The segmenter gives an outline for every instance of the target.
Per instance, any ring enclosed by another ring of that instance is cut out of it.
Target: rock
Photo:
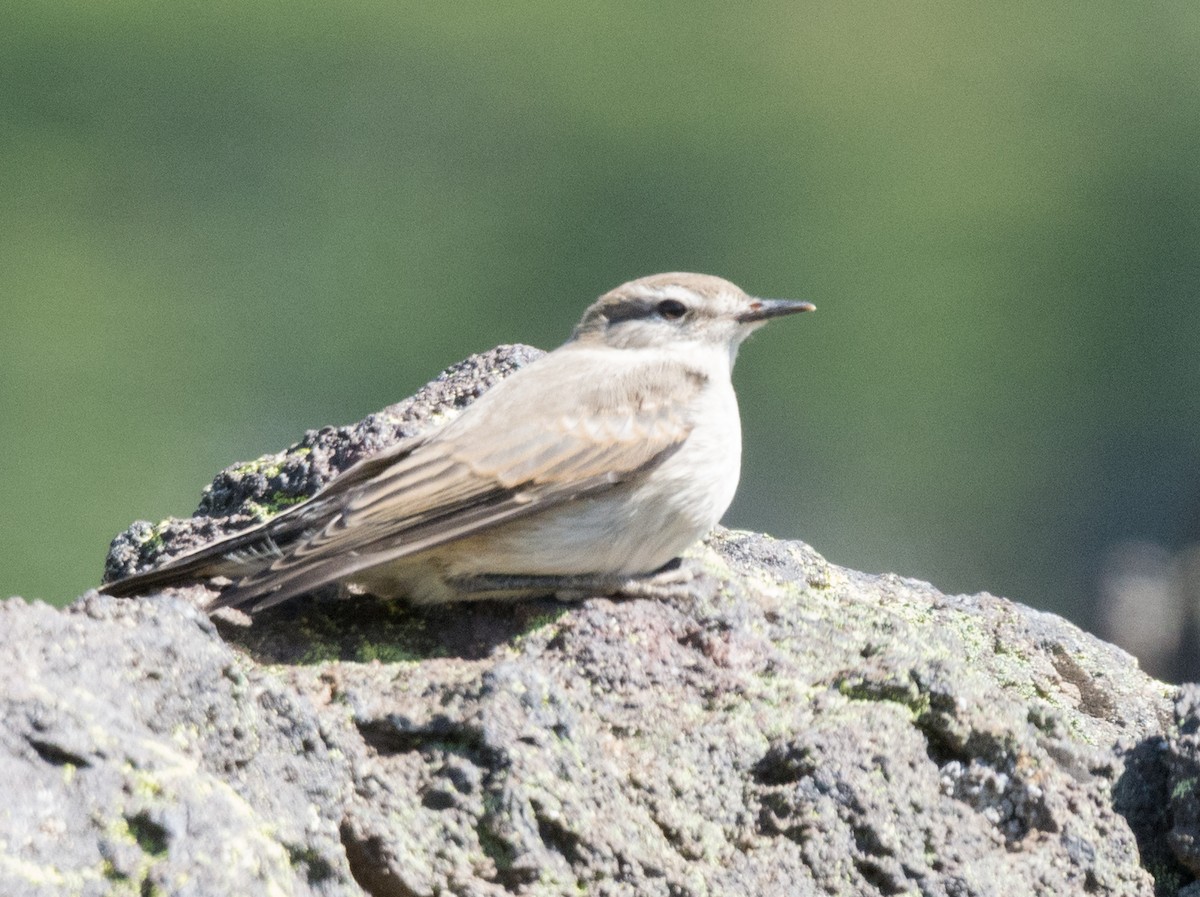
[[[0,778],[7,792],[0,818],[0,894],[205,894],[290,893],[289,881],[300,876],[311,884],[311,893],[355,893],[340,841],[338,808],[348,802],[351,783],[348,761],[330,750],[312,703],[223,643],[206,616],[179,600],[117,602],[91,593],[65,611],[13,599],[0,604],[0,641],[10,672],[1,691],[5,725],[0,736]]]
[[[1167,769],[1167,788],[1170,796],[1169,813],[1171,824],[1169,843],[1176,857],[1194,875],[1200,874],[1200,780],[1200,685],[1190,684],[1180,689],[1175,706],[1175,723],[1165,761]]]
[[[203,589],[122,601],[90,593],[63,611],[14,599],[0,604],[0,653],[11,665],[1,685],[0,778],[8,793],[0,814],[0,894],[559,895],[1163,895],[1195,890],[1200,691],[1170,688],[1143,675],[1132,658],[1056,617],[989,595],[945,596],[926,583],[836,568],[802,543],[719,529],[689,558],[703,573],[695,595],[670,601],[592,599],[574,605],[540,602],[412,609],[400,603],[312,598],[265,612],[249,626],[207,618],[190,604]],[[232,469],[206,495],[203,515],[147,538],[119,538],[108,572],[125,571],[237,523],[249,503],[295,487],[303,495],[331,471],[438,415],[437,402],[413,418],[380,414],[355,428],[320,431],[269,463]]]

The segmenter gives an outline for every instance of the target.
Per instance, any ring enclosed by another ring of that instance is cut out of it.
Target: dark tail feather
[[[147,594],[167,588],[194,584],[220,574],[213,569],[215,559],[210,556],[187,559],[179,563],[172,562],[160,568],[143,571],[103,585],[98,589],[101,593],[121,598]]]
[[[134,574],[101,586],[99,592],[116,597],[127,597],[146,594],[166,588],[195,584],[219,576],[226,576],[235,580],[261,570],[281,555],[279,544],[289,542],[304,532],[305,527],[300,517],[290,515],[286,518],[282,515],[248,530],[231,535],[167,562],[161,566]]]
[[[282,603],[302,594],[316,590],[335,580],[336,576],[322,575],[326,572],[321,567],[307,571],[309,578],[291,582],[285,586],[276,585],[269,576],[262,577],[251,575],[243,581],[237,581],[222,591],[221,595],[211,601],[206,609],[209,613],[224,608],[232,608],[253,614]]]

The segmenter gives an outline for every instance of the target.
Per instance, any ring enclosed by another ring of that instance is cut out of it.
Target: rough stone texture
[[[312,702],[223,643],[206,616],[179,601],[115,601],[92,593],[65,611],[12,599],[0,604],[0,651],[9,672],[0,691],[5,725],[0,730],[0,778],[6,794],[0,810],[0,893],[7,895],[177,894],[181,895],[292,894],[292,880],[304,880],[307,893],[357,893],[340,840],[341,811],[353,788],[349,763],[332,751]]]
[[[399,603],[313,598],[282,606],[242,626],[235,619],[209,621],[191,605],[203,589],[127,601],[90,593],[63,611],[12,599],[0,604],[0,652],[10,672],[0,683],[0,784],[0,894],[7,895],[609,895],[1196,895],[1199,849],[1200,691],[1153,682],[1129,656],[1056,618],[989,595],[945,596],[925,583],[835,568],[803,544],[719,530],[689,560],[704,572],[694,595],[675,601],[594,599],[569,606],[548,602],[411,609]],[[204,499],[207,516],[116,542],[110,573],[237,525],[247,503],[314,490],[329,472],[442,413],[436,400],[414,416],[306,435],[307,447],[225,472]]]
[[[1190,684],[1180,689],[1175,708],[1175,726],[1165,761],[1167,765],[1171,830],[1169,834],[1169,844],[1178,860],[1194,875],[1200,874],[1200,685]]]

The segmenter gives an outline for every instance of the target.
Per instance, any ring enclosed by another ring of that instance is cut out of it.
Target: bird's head
[[[664,273],[630,281],[601,296],[585,313],[573,336],[573,340],[626,349],[662,347],[720,347],[729,351],[731,361],[743,339],[772,318],[815,309],[811,303],[791,300],[763,299],[750,296],[731,282],[715,276],[690,273]]]

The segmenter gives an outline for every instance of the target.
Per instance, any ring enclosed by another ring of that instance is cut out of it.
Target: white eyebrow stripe
[[[667,299],[673,299],[687,303],[697,301],[699,297],[693,290],[681,285],[671,284],[660,286],[656,286],[650,289],[649,293],[651,297],[658,300]]]

